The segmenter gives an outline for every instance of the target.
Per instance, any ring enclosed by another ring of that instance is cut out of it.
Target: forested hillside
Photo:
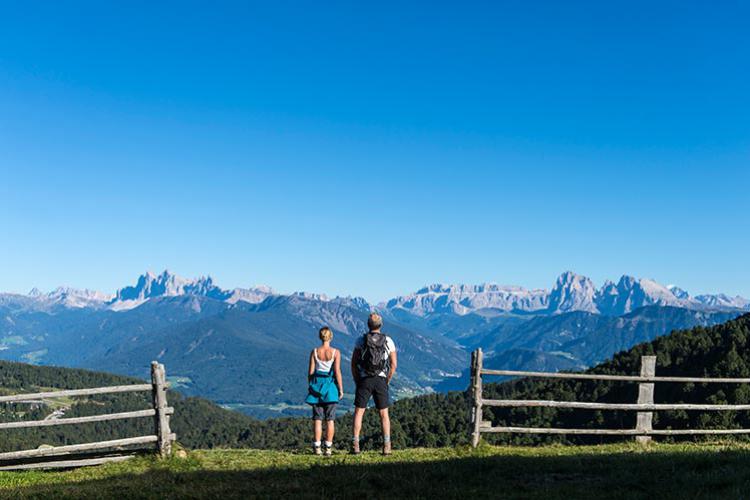
[[[589,372],[607,374],[638,374],[641,355],[657,355],[657,375],[672,376],[750,377],[750,314],[713,327],[700,327],[676,332],[636,346],[593,368]],[[638,384],[621,382],[522,379],[502,384],[491,384],[486,389],[485,398],[548,399],[606,402],[636,402]],[[631,428],[635,425],[635,412],[570,410],[518,408],[514,409],[491,409],[484,414],[496,424],[567,427]],[[658,383],[655,387],[655,403],[677,403],[748,404],[750,400],[750,386],[743,384],[698,384]],[[663,411],[654,413],[654,428],[670,429],[705,428],[750,428],[750,418],[746,412]],[[521,441],[537,441],[534,437],[504,437],[495,439]],[[604,438],[576,437],[576,441],[599,441]]]

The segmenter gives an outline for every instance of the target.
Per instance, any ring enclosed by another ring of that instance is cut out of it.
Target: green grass
[[[0,472],[0,496],[18,498],[254,498],[457,498],[536,498],[540,499],[633,498],[750,498],[750,446],[717,443],[712,444],[661,444],[645,449],[633,444],[576,447],[552,446],[531,448],[482,446],[478,449],[419,449],[399,451],[389,458],[371,452],[358,456],[341,453],[329,458],[275,451],[234,450],[193,451],[185,458],[162,460],[146,456],[125,463],[60,472]]]

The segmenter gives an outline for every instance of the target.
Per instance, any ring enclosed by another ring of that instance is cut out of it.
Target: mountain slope
[[[0,356],[7,359],[103,370],[128,375],[146,377],[150,360],[160,359],[187,394],[204,396],[257,415],[269,416],[269,407],[283,413],[307,411],[302,402],[306,389],[305,371],[310,350],[319,343],[317,332],[321,325],[330,325],[335,333],[334,345],[342,349],[346,360],[357,336],[366,331],[365,321],[367,313],[354,299],[324,301],[299,295],[273,296],[258,304],[239,302],[233,304],[199,295],[177,295],[152,298],[135,308],[117,311],[106,309],[63,309],[53,313],[31,310],[15,311],[0,305]],[[457,374],[462,368],[465,354],[451,340],[423,335],[389,322],[385,329],[396,341],[402,361],[399,377],[394,382],[395,394],[403,397],[428,391],[447,374]],[[343,370],[348,373],[346,361]]]
[[[316,335],[320,324],[328,324],[334,331],[334,345],[341,349],[347,390],[351,395],[347,361],[357,336],[366,330],[366,313],[338,303],[316,301],[296,296],[272,298],[258,305],[238,304],[209,317],[152,332],[116,346],[87,365],[122,373],[137,373],[152,357],[166,364],[171,374],[183,380],[183,390],[189,394],[198,394],[227,404],[268,406],[278,404],[298,407],[306,391],[305,371],[310,350],[319,343]],[[394,324],[388,324],[385,331],[394,338],[399,350],[401,370],[393,385],[398,395],[414,395],[442,379],[443,373],[460,371],[464,360],[462,350],[444,340],[427,338]]]

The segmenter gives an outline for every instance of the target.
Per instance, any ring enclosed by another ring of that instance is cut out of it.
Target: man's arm
[[[355,382],[355,384],[359,382],[360,375],[358,365],[360,357],[360,348],[355,348],[352,354],[351,361],[351,370],[352,376]]]
[[[390,353],[389,358],[389,362],[390,368],[387,377],[387,382],[389,385],[396,371],[397,367],[397,354],[395,350]]]

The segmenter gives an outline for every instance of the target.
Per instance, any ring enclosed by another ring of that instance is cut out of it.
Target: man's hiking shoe
[[[323,454],[326,456],[332,456],[332,446],[326,446],[325,445]]]
[[[360,453],[360,447],[358,439],[357,441],[352,441],[352,454],[357,455],[361,454]]]
[[[322,451],[321,446],[313,446],[313,452],[314,454],[319,456],[322,455]]]
[[[383,450],[382,453],[384,456],[388,456],[392,454],[392,450],[391,443],[389,442],[385,442],[383,446]]]

